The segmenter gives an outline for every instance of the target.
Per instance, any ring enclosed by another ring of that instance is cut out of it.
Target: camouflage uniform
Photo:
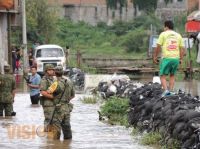
[[[64,139],[71,139],[72,137],[71,127],[70,122],[70,113],[72,110],[73,106],[70,102],[70,100],[75,94],[74,88],[71,81],[69,79],[65,79],[60,77],[58,77],[58,85],[54,93],[53,92],[54,98],[54,100],[53,100],[56,106],[55,107],[55,112],[54,116],[52,120],[52,127],[51,131],[53,132],[53,137],[54,139],[58,139],[60,138],[61,130],[62,129],[64,137]]]
[[[46,119],[44,121],[45,129],[46,127],[49,122],[51,118],[52,112],[53,114],[54,106],[54,102],[52,100],[42,96],[40,99],[40,104],[42,105],[44,114],[44,118]],[[40,86],[41,84],[40,90],[42,91],[46,91],[49,87],[54,81],[54,80],[53,76],[51,76],[45,75],[47,76],[43,76],[42,80],[41,78],[41,82]],[[49,69],[54,68],[54,66],[49,64],[47,64],[45,68],[45,72],[46,71]]]
[[[0,74],[0,116],[3,116],[3,112],[5,109],[5,116],[12,116],[13,108],[13,98],[14,98],[12,94],[12,91],[16,89],[16,86],[14,77],[10,74]],[[4,65],[4,69],[5,71],[5,67]]]

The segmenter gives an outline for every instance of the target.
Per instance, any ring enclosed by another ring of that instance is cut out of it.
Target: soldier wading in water
[[[46,129],[49,122],[51,118],[51,115],[53,111],[54,107],[54,102],[47,97],[45,96],[41,96],[40,99],[40,104],[42,105],[44,114],[44,131],[47,131],[47,129]],[[45,67],[45,72],[44,72],[45,74],[41,80],[40,89],[42,95],[42,92],[47,90],[51,85],[54,81],[54,66],[51,64],[46,64]]]
[[[4,70],[5,74],[0,74],[0,116],[3,116],[3,110],[5,114],[5,116],[16,116],[14,115],[17,113],[13,112],[13,105],[15,94],[16,85],[15,82],[15,77],[14,79],[13,75],[9,74],[11,67],[10,69],[10,65],[6,64],[5,66],[4,64]]]
[[[71,127],[70,122],[70,112],[72,111],[73,107],[73,106],[70,102],[71,99],[74,98],[75,94],[74,88],[71,81],[69,79],[65,78],[62,77],[63,73],[63,69],[61,66],[57,66],[54,70],[55,70],[55,74],[57,78],[57,81],[56,81],[49,87],[47,91],[43,91],[40,93],[51,101],[53,101],[54,105],[55,106],[53,111],[51,114],[51,118],[49,122],[48,129],[52,134],[53,139],[60,139],[61,131],[62,128],[64,139],[71,139],[72,137]]]

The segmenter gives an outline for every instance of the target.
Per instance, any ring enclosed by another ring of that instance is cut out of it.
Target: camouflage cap
[[[54,68],[55,67],[51,64],[46,64],[45,67],[44,71],[45,69],[45,71],[49,70],[53,70]]]
[[[55,73],[62,74],[63,74],[63,67],[59,65],[54,68],[55,72]]]

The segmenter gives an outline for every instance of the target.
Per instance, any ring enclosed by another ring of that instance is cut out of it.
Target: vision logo
[[[37,137],[46,137],[48,133],[44,132],[44,126],[40,125],[39,126],[35,125],[11,125],[7,127],[7,132],[9,140],[10,139],[35,139]]]

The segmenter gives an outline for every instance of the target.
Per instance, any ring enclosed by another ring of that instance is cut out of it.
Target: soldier
[[[17,113],[13,112],[13,105],[15,94],[15,92],[16,86],[14,77],[10,74],[9,75],[10,69],[10,65],[6,64],[4,66],[4,70],[5,74],[0,74],[0,116],[3,116],[3,111],[5,112],[5,116],[16,116],[14,115]]]
[[[46,65],[45,66],[45,75],[41,80],[40,89],[42,95],[42,92],[47,90],[49,87],[54,81],[54,66],[52,64],[48,64]],[[44,116],[45,120],[44,121],[45,131],[47,131],[46,129],[49,121],[50,121],[53,109],[54,109],[54,104],[52,100],[49,100],[49,98],[44,96],[43,95],[40,99],[40,104],[41,104],[43,108]]]
[[[55,139],[59,139],[61,134],[61,128],[63,132],[64,139],[70,139],[72,138],[72,134],[70,122],[70,112],[72,111],[73,107],[73,106],[70,102],[71,99],[74,98],[75,94],[74,88],[71,81],[69,79],[65,78],[62,77],[63,73],[63,69],[61,66],[57,66],[56,68],[55,66],[55,74],[57,78],[57,82],[55,82],[45,93],[44,91],[44,96],[46,96],[53,100],[55,104],[55,108],[53,114],[52,112],[52,117],[50,121],[51,129],[50,131],[52,131],[54,140]]]

